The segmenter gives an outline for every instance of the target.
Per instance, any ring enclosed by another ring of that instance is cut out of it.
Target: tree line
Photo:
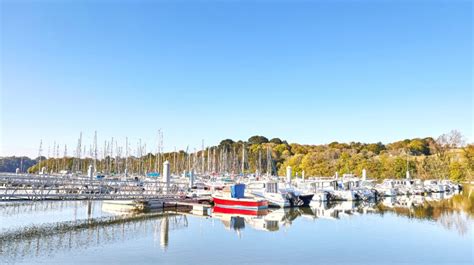
[[[338,174],[350,173],[361,176],[363,168],[367,170],[369,177],[376,179],[393,178],[404,178],[408,169],[413,177],[423,179],[438,178],[447,178],[457,181],[473,180],[474,170],[474,145],[464,143],[463,136],[457,131],[452,131],[435,139],[431,137],[407,139],[387,144],[379,143],[362,143],[358,142],[342,143],[336,142],[320,145],[303,145],[295,143],[290,144],[286,141],[278,138],[269,139],[263,136],[252,136],[246,141],[236,141],[229,139],[222,140],[219,145],[206,148],[192,153],[183,151],[160,153],[149,153],[140,157],[134,156],[125,157],[117,156],[108,156],[102,159],[65,157],[61,158],[49,158],[29,168],[28,172],[38,172],[40,168],[44,167],[49,171],[58,172],[62,170],[86,172],[89,165],[95,165],[96,170],[106,174],[123,174],[126,168],[129,174],[145,174],[151,172],[160,172],[163,161],[169,161],[172,173],[180,173],[193,171],[197,173],[261,174],[284,175],[287,166],[291,166],[295,176],[332,176]]]

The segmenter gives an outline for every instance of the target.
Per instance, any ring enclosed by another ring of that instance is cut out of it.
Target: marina
[[[100,250],[101,261],[127,265],[133,260],[142,263],[171,262],[175,264],[186,264],[193,261],[217,264],[224,258],[231,258],[250,263],[269,264],[288,263],[290,259],[302,264],[311,264],[315,261],[333,264],[360,262],[367,264],[390,264],[394,261],[406,264],[426,264],[450,262],[457,264],[469,264],[472,247],[472,226],[474,222],[474,186],[468,183],[460,184],[445,180],[420,180],[410,178],[408,173],[406,179],[389,179],[378,181],[369,178],[365,169],[361,177],[350,174],[328,177],[294,176],[291,167],[286,168],[287,176],[207,174],[171,174],[166,160],[163,164],[163,175],[159,177],[137,176],[109,176],[40,174],[0,174],[0,259],[6,264],[57,264],[94,263]],[[456,242],[456,249],[441,256],[431,254],[434,249],[443,249]],[[347,251],[364,251],[357,246],[366,246],[365,256],[352,259]],[[316,249],[319,254],[311,261],[298,258]],[[256,251],[261,254],[248,260],[239,255]],[[393,249],[402,250],[406,255],[398,256],[393,254]],[[430,246],[428,253],[419,252],[423,245]],[[230,254],[230,247],[240,248],[238,253]],[[438,236],[443,239],[432,242],[427,239]],[[74,261],[67,259],[69,255],[75,255]],[[343,242],[358,242],[348,246]],[[418,252],[411,252],[412,247],[418,248]],[[301,254],[289,253],[288,248]],[[259,233],[270,233],[269,237]]]
[[[351,201],[313,204],[309,207],[285,208],[270,208],[255,215],[228,209],[208,209],[205,215],[195,214],[188,208],[147,211],[118,211],[109,208],[104,201],[14,201],[0,203],[0,258],[3,264],[63,264],[96,263],[99,254],[101,261],[117,264],[171,262],[175,264],[200,263],[221,264],[222,259],[240,259],[243,263],[285,264],[289,262],[297,262],[301,264],[313,264],[317,262],[332,264],[350,263],[381,264],[391,264],[395,262],[407,264],[431,264],[435,263],[470,264],[472,245],[473,208],[457,208],[473,202],[470,186],[459,194],[447,194],[443,196],[404,196],[388,197],[379,202]],[[365,252],[364,256],[350,257],[354,251]],[[319,254],[308,260],[305,255],[315,251]],[[257,256],[244,255],[255,251],[260,252]],[[360,242],[349,246],[344,242]],[[451,244],[456,244],[456,248],[449,248]],[[400,256],[396,250],[405,254]]]
[[[0,265],[139,264],[182,265],[461,265],[474,264],[474,150],[472,84],[472,1],[459,0],[367,1],[342,0],[266,1],[102,1],[0,0]]]
[[[340,178],[337,173],[332,177],[316,177],[298,178],[293,175],[291,167],[287,167],[286,176],[277,176],[265,175],[261,176],[249,175],[237,175],[229,176],[224,173],[210,175],[205,173],[185,175],[171,175],[168,160],[163,165],[163,177],[136,176],[132,178],[125,176],[109,176],[93,177],[90,165],[89,176],[44,174],[39,175],[6,173],[0,174],[0,200],[6,201],[11,200],[115,200],[150,201],[155,204],[167,202],[185,201],[191,199],[199,201],[212,201],[216,199],[223,204],[223,199],[232,193],[229,197],[238,199],[245,196],[246,200],[263,200],[268,207],[291,207],[308,206],[311,202],[330,201],[368,201],[386,197],[401,195],[422,195],[434,193],[454,193],[462,191],[462,185],[446,179],[434,180],[426,180],[412,179],[408,171],[406,179],[386,179],[380,182],[367,178],[367,171],[363,170],[362,177],[358,177],[352,174],[345,174]],[[239,187],[239,196],[235,195],[233,189]]]

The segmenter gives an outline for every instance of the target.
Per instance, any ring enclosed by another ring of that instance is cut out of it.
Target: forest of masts
[[[241,174],[251,173],[262,174],[276,174],[276,169],[272,156],[272,152],[270,147],[260,149],[255,152],[249,153],[244,142],[238,145],[222,145],[204,148],[204,140],[200,151],[195,148],[192,152],[181,150],[167,153],[163,152],[163,133],[158,131],[158,143],[153,153],[147,150],[147,145],[140,140],[136,144],[136,148],[132,147],[127,136],[124,146],[120,146],[117,140],[113,138],[109,141],[105,141],[100,151],[97,141],[97,132],[94,133],[93,143],[87,148],[83,141],[81,132],[78,139],[77,146],[73,156],[68,156],[68,149],[65,144],[62,155],[60,151],[61,146],[54,141],[52,153],[50,146],[46,157],[42,156],[42,141],[40,141],[39,162],[36,166],[30,169],[30,173],[37,173],[43,168],[49,173],[71,172],[85,174],[91,164],[95,172],[108,175],[113,174],[143,175],[150,173],[161,173],[163,161],[169,161],[171,174],[179,174],[185,172],[193,172],[201,175],[218,173]]]

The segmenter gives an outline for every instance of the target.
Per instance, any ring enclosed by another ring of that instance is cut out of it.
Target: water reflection
[[[161,249],[166,250],[169,242],[169,231],[188,227],[187,216],[175,213],[163,212],[162,213],[134,214],[100,218],[40,225],[38,226],[24,227],[20,229],[9,230],[0,234],[0,259],[6,263],[14,263],[22,260],[26,258],[34,258],[42,256],[50,256],[57,252],[62,252],[101,246],[120,241],[127,241],[131,239],[145,237],[153,233],[153,241],[158,242]],[[89,213],[89,206],[87,210]]]
[[[57,253],[66,252],[75,252],[76,250],[100,247],[108,244],[152,237],[152,246],[166,252],[173,241],[173,236],[170,231],[181,229],[197,229],[188,225],[189,213],[166,212],[138,213],[124,213],[99,202],[25,202],[27,203],[0,204],[0,260],[4,263],[14,263],[36,258],[53,256]],[[434,223],[463,237],[469,234],[474,218],[474,194],[470,187],[459,194],[435,194],[431,196],[402,196],[384,199],[378,202],[349,202],[329,203],[323,202],[312,204],[311,207],[288,209],[275,209],[255,215],[245,215],[238,212],[227,212],[212,211],[211,216],[212,220],[219,220],[227,230],[236,233],[239,238],[248,230],[262,231],[272,233],[288,229],[294,226],[307,226],[309,230],[318,223],[332,223],[351,216],[384,215],[413,219],[419,219]],[[55,216],[34,222],[21,222],[20,226],[11,224],[17,220],[9,217],[20,216],[28,219],[36,216],[58,214],[64,214],[57,221]],[[213,229],[209,233],[218,233],[220,229]],[[207,220],[202,224],[209,224]]]
[[[474,186],[466,186],[464,191],[460,193],[440,193],[429,196],[402,196],[391,198],[386,198],[380,203],[376,205],[376,210],[381,213],[390,212],[394,213],[399,216],[416,219],[421,219],[434,221],[447,229],[456,231],[463,236],[467,234],[472,227],[472,223],[474,219]]]
[[[277,209],[255,215],[246,215],[241,213],[237,210],[233,212],[228,210],[224,212],[214,210],[211,217],[220,219],[227,229],[235,230],[240,237],[243,230],[247,226],[257,230],[261,230],[271,232],[277,231],[284,227],[288,227],[292,225],[293,221],[299,217],[315,220],[320,219],[335,220],[354,215],[369,214],[375,214],[382,215],[390,213],[409,218],[422,219],[434,221],[447,229],[456,231],[463,236],[468,233],[474,219],[474,194],[470,188],[465,191],[460,193],[433,194],[426,196],[405,196],[389,197],[377,202],[356,202],[348,201],[332,203],[324,202],[312,203],[310,207],[295,208],[287,209]]]
[[[116,213],[105,211],[102,208],[102,203],[98,201],[90,202],[92,201],[27,201],[23,202],[0,202],[0,233],[9,230],[22,227],[39,225],[44,223],[57,222],[76,220],[89,219],[116,215]]]

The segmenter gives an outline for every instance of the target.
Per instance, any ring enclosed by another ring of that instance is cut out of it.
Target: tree
[[[270,143],[278,144],[276,145],[282,144],[282,140],[278,138],[272,138],[270,141]]]
[[[407,147],[412,155],[420,155],[425,154],[425,155],[429,154],[429,147],[427,144],[427,143],[420,139],[415,139],[411,140]]]
[[[373,144],[371,144],[367,145],[366,149],[369,151],[374,152],[372,153],[379,155],[381,151],[386,149],[384,145],[380,142]]]
[[[474,176],[474,144],[470,144],[463,148],[463,152],[466,166],[467,172],[467,174],[471,180]]]
[[[249,138],[248,141],[251,144],[260,144],[267,143],[269,142],[267,138],[263,136],[253,136]]]
[[[465,176],[465,171],[462,164],[460,162],[454,161],[456,162],[451,163],[449,167],[449,178],[453,181],[459,182],[465,180],[466,174]]]
[[[335,168],[331,165],[329,160],[325,159],[325,158],[322,153],[316,152],[311,152],[303,156],[301,162],[301,166],[302,170],[304,170],[306,175],[309,176],[329,176],[334,174],[335,170]]]
[[[14,157],[0,157],[0,172],[16,172],[17,168],[24,172],[29,168],[36,164],[38,160],[33,160],[29,158],[24,156],[22,157],[18,157],[12,156]]]
[[[229,148],[232,147],[233,143],[234,145],[234,141],[230,139],[224,139],[226,140],[222,140],[219,145],[219,147],[225,147]]]
[[[458,148],[464,145],[464,138],[460,132],[455,130],[452,130],[451,132],[447,134],[443,134],[436,139],[436,144],[435,146],[437,155],[439,156],[442,161],[448,164],[449,164],[450,160],[449,152],[450,150]]]
[[[255,172],[256,168],[266,172],[269,164],[274,173],[285,174],[286,166],[293,166],[293,172],[300,174],[304,170],[307,176],[333,176],[335,172],[361,175],[363,169],[367,170],[372,178],[378,179],[389,178],[404,178],[407,170],[406,161],[406,151],[414,155],[409,157],[409,168],[412,176],[424,179],[435,178],[439,179],[448,177],[456,181],[472,178],[474,171],[474,144],[464,146],[464,140],[461,134],[455,130],[441,136],[435,141],[432,137],[423,138],[407,139],[384,145],[380,142],[374,143],[362,143],[358,142],[342,143],[335,142],[325,145],[303,145],[294,143],[290,145],[278,138],[274,138],[269,141],[265,136],[251,136],[247,142],[228,139],[222,140],[218,146],[211,147],[205,151],[210,155],[203,156],[209,161],[202,161],[206,165],[210,165],[212,171],[217,170],[223,172],[240,172],[242,157],[242,148],[245,148],[246,172]],[[126,160],[122,157],[109,156],[96,162],[98,170],[108,174],[122,172],[127,165],[129,173],[150,171],[156,159],[155,154],[146,154],[140,157],[130,157]],[[47,159],[43,157],[40,165],[25,165],[25,158],[22,165],[30,167],[30,172],[38,172],[41,167],[46,167],[47,171],[73,170],[73,163],[79,163],[84,174],[88,165],[92,162],[91,158],[53,158]],[[190,167],[190,162],[201,163],[202,154],[198,151],[187,153],[180,151],[161,154],[164,160],[169,160],[174,172],[180,172]],[[18,166],[18,158],[14,158],[16,163],[9,163],[8,158],[0,159],[0,167],[8,166],[13,170]],[[267,153],[272,153],[269,160]]]
[[[290,145],[291,149],[291,152],[294,154],[306,154],[308,151],[306,147],[302,145],[298,144],[292,144]]]
[[[279,170],[279,175],[283,175],[282,176],[286,175],[286,168],[287,166],[291,166],[292,168],[293,176],[296,176],[297,173],[300,177],[302,174],[302,172],[303,170],[301,166],[303,164],[301,163],[304,156],[305,155],[299,154],[293,156],[288,158],[281,166]]]

